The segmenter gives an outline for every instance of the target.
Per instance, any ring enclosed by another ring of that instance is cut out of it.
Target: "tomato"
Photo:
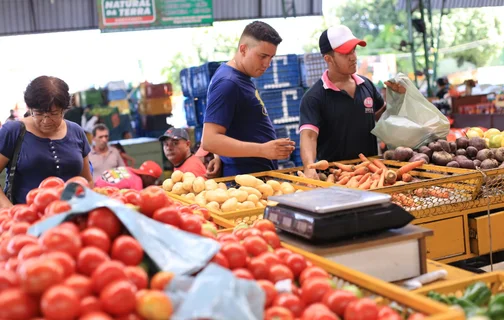
[[[77,257],[78,254],[82,246],[81,238],[75,233],[68,229],[67,228],[56,228],[50,229],[43,234],[39,239],[39,244],[47,251],[60,251],[68,253],[71,257]]]
[[[358,300],[350,302],[345,310],[344,317],[345,320],[374,320],[378,319],[378,307],[374,301],[368,298],[363,298]]]
[[[111,261],[106,261],[99,265],[91,275],[91,283],[94,293],[100,293],[109,283],[119,280],[129,280],[125,272],[125,265],[118,261],[113,260]]]
[[[286,266],[284,265],[278,264],[270,267],[269,271],[269,275],[268,277],[270,281],[276,284],[277,282],[282,280],[289,279],[293,280],[294,278],[292,271]]]
[[[103,312],[90,312],[79,318],[79,320],[115,320],[107,314]]]
[[[262,288],[265,293],[265,306],[263,307],[267,308],[271,306],[273,302],[277,295],[277,291],[274,284],[271,282],[267,280],[257,280],[257,284]]]
[[[308,267],[300,273],[299,282],[302,285],[306,279],[310,278],[319,277],[324,277],[328,278],[330,277],[328,273],[323,269],[319,267],[314,266],[312,267]]]
[[[65,212],[66,212],[72,209],[71,208],[70,204],[66,201],[60,200],[56,200],[51,203],[45,208],[44,213],[45,216],[48,217]]]
[[[102,307],[104,311],[117,316],[125,315],[131,313],[135,310],[136,306],[135,289],[133,284],[126,280],[118,280],[120,281],[115,281],[109,284],[101,291],[100,296],[100,300]]]
[[[329,310],[326,306],[320,303],[316,303],[309,306],[303,311],[301,320],[340,320],[340,318]],[[371,320],[373,319],[369,319],[367,320]],[[347,320],[346,317],[345,320]]]
[[[12,225],[14,222],[13,220],[9,219],[6,220],[1,223],[1,229],[0,231],[4,232],[9,230]]]
[[[31,259],[20,265],[18,273],[20,278],[21,285],[27,293],[36,294],[40,294],[50,287],[63,281],[64,270],[58,263],[53,260],[37,259]]]
[[[41,190],[42,189],[36,188],[31,190],[30,190],[26,196],[26,205],[29,206],[33,204],[34,200],[37,195]]]
[[[140,267],[136,266],[129,266],[124,269],[124,270],[127,277],[130,282],[134,284],[137,290],[146,289],[148,285],[148,275],[145,270]]]
[[[185,231],[190,232],[196,234],[200,234],[202,229],[202,223],[198,217],[199,216],[192,215],[186,214],[188,215],[182,215],[181,218],[180,228]]]
[[[26,234],[27,232],[27,231],[31,225],[30,223],[26,222],[17,222],[12,224],[9,230],[9,233],[10,231],[12,235],[22,234]]]
[[[115,320],[143,320],[143,318],[142,318],[135,313],[132,313],[127,315],[119,317],[116,317]]]
[[[87,224],[88,228],[91,227],[96,227],[103,230],[112,239],[114,239],[120,234],[122,225],[120,221],[110,209],[106,208],[100,208],[93,210],[89,213],[88,218]]]
[[[4,268],[6,269],[4,270],[8,270],[16,272],[18,268],[19,264],[19,260],[16,258],[10,258],[6,263]]]
[[[63,278],[66,278],[70,276],[75,273],[76,265],[75,261],[71,256],[64,252],[58,252],[54,251],[56,252],[51,252],[45,255],[44,258],[49,259],[55,260],[63,269]]]
[[[291,311],[294,316],[297,317],[301,316],[302,313],[304,309],[304,304],[299,297],[291,293],[281,293],[276,296],[276,297],[273,302],[273,306],[276,306],[283,307]]]
[[[206,229],[202,229],[200,235],[204,237],[210,238],[216,240],[216,235],[210,230]]]
[[[81,316],[93,312],[98,312],[102,311],[101,303],[100,302],[98,298],[94,296],[86,296],[82,298],[81,298],[79,310]]]
[[[154,290],[158,290],[163,291],[168,284],[170,283],[174,276],[175,275],[171,272],[162,271],[157,273],[152,277],[150,284],[150,288]]]
[[[63,186],[65,183],[61,178],[57,177],[48,177],[41,182],[39,186],[40,189],[47,188],[54,188],[59,186]]]
[[[110,260],[109,256],[101,250],[97,248],[91,247],[86,247],[81,250],[78,256],[77,261],[77,270],[78,272],[87,276],[90,276],[97,267],[104,262]]]
[[[379,308],[378,316],[378,320],[393,320],[397,318],[398,320],[402,320],[398,313],[388,306],[384,306]]]
[[[173,306],[171,301],[163,292],[152,290],[147,291],[137,298],[137,305],[136,310],[138,314],[146,319],[170,319],[173,312]]]
[[[322,301],[331,311],[335,313],[339,316],[343,316],[346,308],[349,303],[355,301],[359,299],[354,293],[348,291],[342,290],[334,290],[326,293],[323,298]]]
[[[421,320],[425,319],[425,315],[424,315],[420,313],[415,313],[411,314],[408,318],[408,320]]]
[[[284,248],[281,247],[274,250],[274,253],[282,260],[280,261],[285,261],[288,256],[292,254],[292,251],[288,249]]]
[[[294,316],[291,311],[285,308],[277,306],[275,306],[269,308],[265,310],[264,319],[265,320],[294,320]]]
[[[114,194],[108,197],[110,198],[118,201],[122,203],[122,204],[126,204],[127,202],[126,203],[126,199],[121,193],[118,193]]]
[[[94,227],[90,227],[81,232],[80,235],[83,247],[95,247],[107,253],[109,252],[111,246],[111,242],[109,236],[101,229]]]
[[[280,248],[281,247],[281,243],[279,238],[277,234],[275,232],[269,231],[264,231],[262,234],[262,236],[270,246],[274,249]]]
[[[257,256],[263,253],[268,251],[268,245],[264,239],[262,237],[258,236],[247,236],[243,241],[243,245],[247,251],[247,253],[253,256]]]
[[[237,238],[241,240],[244,239],[244,235],[243,234],[246,229],[247,228],[241,228],[236,230],[235,231],[234,229],[232,234],[236,236]]]
[[[143,250],[141,246],[137,240],[130,236],[120,236],[114,240],[111,250],[111,258],[122,262],[126,265],[138,265],[142,261],[143,257]]]
[[[153,213],[158,209],[167,206],[173,202],[167,197],[167,196],[164,190],[157,186],[150,186],[140,191],[140,195],[142,199],[140,207],[140,212],[152,218]]]
[[[128,190],[123,193],[123,196],[126,202],[135,206],[141,206],[142,202],[142,198],[138,192],[134,190]]]
[[[76,176],[66,181],[66,185],[68,185],[70,183],[77,183],[84,187],[89,188],[89,181],[84,178],[85,177],[80,176]]]
[[[285,258],[285,260],[284,260],[286,264],[291,270],[296,278],[307,268],[306,261],[305,257],[299,254],[295,253],[293,253]]]
[[[173,206],[169,206],[171,207],[166,207],[158,209],[155,211],[152,218],[160,222],[174,226],[179,228],[181,224],[181,216],[177,208]]]
[[[17,275],[14,271],[4,270],[0,270],[0,292],[8,288],[15,287],[19,285],[19,280]]]
[[[230,268],[232,269],[245,267],[246,265],[247,252],[243,245],[238,243],[234,243],[230,242],[223,245],[221,249],[221,253],[227,258]]]
[[[268,279],[269,271],[269,267],[265,260],[257,257],[251,259],[247,266],[247,267],[255,279]]]
[[[194,214],[202,217],[206,220],[210,220],[211,219],[211,215],[208,209],[199,207],[199,208],[193,210],[193,212]]]
[[[265,219],[259,219],[261,220],[256,220],[253,225],[253,227],[258,229],[262,232],[267,231],[271,231],[275,233],[276,233],[276,229],[274,224],[269,220]]]
[[[31,224],[39,220],[39,216],[37,211],[34,210],[30,207],[22,207],[15,211],[14,217],[13,217],[15,221],[22,222],[27,222]]]
[[[275,254],[271,252],[266,252],[257,257],[265,260],[269,267],[277,264],[282,264],[282,262],[279,257]]]
[[[5,261],[9,259],[11,256],[11,255],[7,250],[8,243],[10,242],[10,239],[5,239],[1,241],[0,242],[0,259],[1,261]]]
[[[302,285],[301,290],[301,297],[304,303],[308,305],[314,303],[321,302],[323,298],[326,294],[332,290],[333,282],[327,278],[323,277],[315,277],[311,278],[305,280]]]
[[[254,278],[250,271],[248,269],[242,268],[237,268],[232,271],[234,275],[238,278],[240,278],[250,280],[254,280]]]
[[[0,318],[5,319],[27,320],[32,318],[37,315],[37,303],[35,299],[21,289],[19,288],[9,288],[0,292]]]
[[[211,261],[212,262],[218,264],[223,267],[229,269],[229,263],[226,257],[220,252],[218,252],[213,258]]]
[[[191,207],[185,206],[181,206],[183,207],[179,207],[179,209],[177,210],[179,210],[181,215],[188,214],[192,215],[193,213],[193,209]]]
[[[33,205],[37,212],[44,212],[45,208],[52,202],[58,200],[59,200],[60,196],[56,190],[54,189],[42,189],[35,197],[32,205]]]
[[[25,246],[31,244],[36,244],[37,242],[37,238],[33,236],[29,235],[19,234],[21,235],[16,235],[11,238],[8,242],[6,248],[6,250],[9,255],[14,257],[18,255],[19,251]]]
[[[59,228],[68,229],[68,230],[73,232],[73,233],[77,234],[81,231],[80,230],[77,224],[72,222],[64,222],[57,227]],[[80,218],[82,217],[78,217],[76,218]]]
[[[225,244],[223,243],[230,242],[240,242],[240,239],[234,235],[232,234],[219,233],[217,237],[220,243]]]
[[[85,276],[78,274],[74,274],[67,278],[62,284],[74,290],[78,297],[81,299],[88,296],[92,294],[92,288],[91,279]]]
[[[244,239],[250,236],[258,236],[262,237],[262,233],[259,229],[251,227],[252,228],[246,228],[243,232],[243,238],[241,239]]]
[[[67,320],[71,320],[78,316],[80,311],[80,301],[75,291],[70,288],[63,285],[56,285],[47,290],[43,295],[41,301],[41,310],[43,315],[48,319]]]

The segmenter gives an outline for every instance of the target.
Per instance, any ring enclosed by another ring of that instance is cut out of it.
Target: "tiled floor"
[[[504,269],[504,262],[500,262],[493,265],[493,271],[503,271]],[[491,270],[491,268],[489,264],[488,266],[486,266],[479,269],[481,269],[487,272],[490,272]]]

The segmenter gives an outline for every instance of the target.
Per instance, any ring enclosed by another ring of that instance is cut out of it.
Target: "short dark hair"
[[[93,127],[92,133],[93,137],[96,137],[96,132],[99,131],[103,131],[107,130],[107,131],[109,130],[107,126],[101,123],[97,124]]]
[[[25,103],[29,109],[34,109],[43,112],[49,112],[53,106],[55,106],[63,110],[69,109],[70,103],[69,87],[66,82],[56,77],[44,76],[40,76],[30,82],[25,91],[24,96]]]
[[[241,38],[248,36],[253,38],[258,41],[264,41],[272,44],[278,46],[282,41],[282,39],[276,30],[268,24],[261,21],[254,21],[246,26],[241,36]]]
[[[449,84],[448,83],[448,81],[444,78],[439,78],[436,80],[437,84],[437,85],[441,86]]]

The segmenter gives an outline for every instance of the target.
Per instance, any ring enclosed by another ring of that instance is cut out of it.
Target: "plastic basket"
[[[275,130],[277,138],[288,138],[296,142],[296,146],[299,147],[300,136],[299,133],[299,124],[297,123],[290,123],[292,124],[275,125]]]
[[[172,105],[170,96],[165,98],[161,98],[149,99],[140,101],[139,106],[138,112],[142,115],[156,115],[171,114],[172,110]]]
[[[127,98],[127,92],[124,90],[109,90],[107,93],[107,98],[109,101],[118,100],[123,100]]]
[[[128,89],[126,84],[125,81],[121,80],[122,81],[112,81],[107,84],[107,89],[111,91],[116,90],[128,91],[126,90]]]
[[[303,87],[310,87],[318,81],[322,76],[324,72],[327,68],[327,64],[323,57],[320,53],[306,53],[302,58],[302,62],[300,62],[300,66],[302,77],[302,83]]]
[[[90,90],[84,91],[80,93],[80,106],[97,105],[102,105],[103,103],[103,98],[101,90],[91,89]]]
[[[120,113],[123,114],[130,114],[130,105],[129,100],[125,99],[121,100],[116,100],[110,101],[108,105],[112,107],[117,107]]]
[[[300,105],[304,92],[303,88],[298,87],[296,88],[291,88],[279,90],[270,90],[261,92],[261,97],[266,107],[271,120],[275,125],[288,123],[299,122],[300,110]]]
[[[210,81],[218,67],[220,66],[221,62],[209,62],[197,67],[191,69],[191,74],[190,79],[191,77],[192,96],[195,97],[201,98],[206,96],[208,88]]]
[[[288,54],[290,55],[277,56],[272,59],[270,66],[261,77],[252,79],[254,82],[258,90],[271,90],[294,87],[297,87],[301,85],[301,78],[299,68],[298,57],[294,54]]]
[[[196,107],[195,99],[193,98],[186,98],[184,101],[184,107],[186,119],[186,122],[188,126],[194,126],[198,125],[198,123]]]
[[[192,88],[191,73],[191,69],[193,69],[196,67],[192,67],[190,68],[186,68],[181,70],[179,75],[181,87],[182,92],[185,97],[192,97]]]
[[[170,83],[164,83],[160,84],[147,84],[145,88],[145,94],[147,99],[160,98],[166,98],[171,96],[173,92],[172,89],[172,84]]]

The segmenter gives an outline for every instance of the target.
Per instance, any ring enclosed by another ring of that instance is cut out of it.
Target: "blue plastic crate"
[[[296,142],[296,144],[297,148],[300,140],[299,129],[299,125],[296,121],[295,123],[280,125],[276,125],[275,128],[277,138],[288,138]]]
[[[195,140],[194,143],[197,144],[197,143],[201,142],[203,131],[203,127],[201,126],[196,126],[194,129]]]
[[[191,68],[191,79],[192,97],[206,97],[208,88],[211,79],[218,67],[220,66],[221,62],[209,62],[197,67]]]
[[[192,95],[191,74],[191,69],[193,69],[196,67],[192,67],[190,68],[182,69],[179,75],[182,92],[185,97],[191,97]]]
[[[295,163],[296,166],[301,166],[303,165],[301,157],[301,151],[298,145],[295,150],[292,152],[290,160]]]
[[[203,125],[204,121],[204,117],[206,108],[206,97],[201,98],[186,98],[184,101],[184,107],[186,115],[186,121],[188,126],[194,126]]]
[[[109,101],[118,100],[122,100],[127,98],[127,92],[124,90],[109,90],[107,93],[107,98]]]
[[[309,53],[304,55],[300,64],[300,70],[302,77],[302,83],[303,87],[309,88],[319,80],[322,76],[324,72],[327,68],[327,64],[323,57],[320,53]]]
[[[279,90],[269,90],[261,92],[261,98],[265,105],[271,120],[275,125],[288,123],[299,122],[300,110],[300,104],[304,93],[304,89],[300,87],[295,88],[291,88]]]
[[[254,82],[258,90],[271,90],[294,87],[299,87],[301,83],[301,79],[298,60],[298,56],[294,54],[288,54],[290,55],[278,56],[273,58],[270,66],[261,77],[252,79]]]

